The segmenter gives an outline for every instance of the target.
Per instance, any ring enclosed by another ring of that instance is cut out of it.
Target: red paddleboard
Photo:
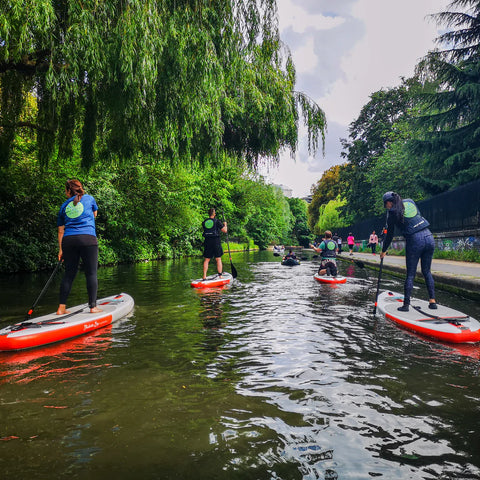
[[[223,286],[229,284],[233,280],[233,276],[229,273],[224,273],[220,276],[217,274],[209,276],[204,280],[202,279],[191,280],[191,286],[195,288],[203,288],[218,287]]]
[[[332,277],[334,276],[321,275],[315,274],[314,277],[318,282],[322,283],[335,284],[339,284],[346,283],[347,279],[346,277],[342,276],[338,276]]]
[[[87,304],[69,308],[70,314],[58,315],[54,313],[21,322],[4,328],[0,330],[0,351],[13,351],[42,346],[48,344],[61,341],[75,337],[109,325],[113,322],[127,315],[133,309],[134,301],[132,297],[125,293],[123,293],[98,300],[97,305],[102,311],[98,313],[91,313]]]
[[[412,298],[409,311],[405,312],[398,311],[398,307],[403,305],[403,295],[392,292],[382,292],[379,296],[377,302],[377,309],[388,318],[401,326],[422,335],[447,342],[454,343],[463,343],[480,342],[480,323],[475,319],[461,312],[439,304],[436,310],[429,309],[427,301],[420,300]]]

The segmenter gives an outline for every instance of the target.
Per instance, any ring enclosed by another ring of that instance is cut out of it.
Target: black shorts
[[[204,244],[204,248],[203,257],[208,259],[221,257],[223,254],[223,250],[221,244],[220,237],[212,237],[210,238],[205,238]]]

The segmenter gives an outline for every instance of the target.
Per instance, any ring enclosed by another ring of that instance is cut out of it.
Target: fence
[[[437,247],[441,249],[453,249],[457,247],[480,249],[480,180],[477,180],[417,203],[421,214],[429,221],[431,231],[435,234]],[[367,240],[374,229],[379,234],[385,224],[386,214],[356,223],[346,228],[338,229],[337,233],[345,240],[349,232],[353,233],[357,242]]]

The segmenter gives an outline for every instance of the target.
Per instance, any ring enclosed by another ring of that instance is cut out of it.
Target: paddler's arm
[[[388,213],[387,222],[387,233],[383,241],[382,251],[380,255],[381,260],[382,259],[386,256],[386,252],[390,245],[393,238],[395,226],[395,220],[393,215],[389,214]]]
[[[227,233],[227,223],[225,222],[223,222],[223,228],[221,228],[221,232],[226,233]]]
[[[58,258],[59,262],[61,260],[63,255],[62,246],[62,242],[64,234],[65,228],[64,224],[63,226],[58,226],[58,237],[59,249]]]

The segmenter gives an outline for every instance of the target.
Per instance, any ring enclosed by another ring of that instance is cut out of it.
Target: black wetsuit
[[[421,216],[419,211],[414,201],[410,199],[404,199],[403,203],[405,207],[404,220],[402,223],[400,213],[393,208],[388,211],[387,222],[387,233],[384,240],[382,249],[383,253],[387,250],[391,243],[394,233],[395,225],[399,228],[406,241],[406,261],[407,275],[404,286],[404,304],[409,306],[412,289],[419,259],[421,262],[421,270],[425,280],[430,299],[435,299],[434,282],[431,272],[431,266],[435,245],[433,235],[429,229],[429,222]]]
[[[219,219],[215,218],[208,218],[203,221],[202,226],[204,230],[203,235],[205,237],[204,244],[204,248],[203,257],[209,259],[222,257],[223,253],[223,249],[221,245],[220,234],[223,224]]]

